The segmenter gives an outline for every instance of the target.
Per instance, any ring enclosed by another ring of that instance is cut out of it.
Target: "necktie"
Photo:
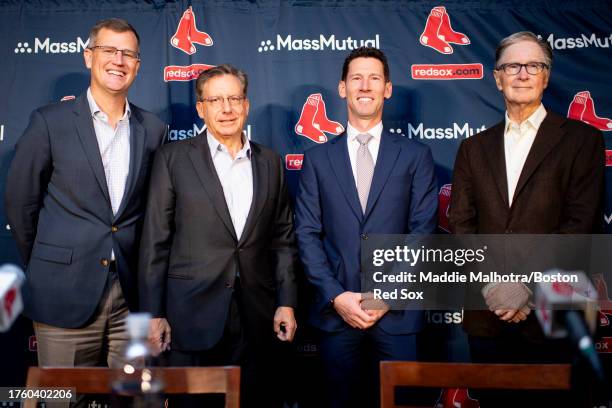
[[[356,138],[360,145],[358,149],[356,159],[357,189],[362,211],[365,213],[369,192],[373,176],[374,168],[374,162],[370,152],[367,146],[368,142],[373,138],[370,134],[359,134]]]

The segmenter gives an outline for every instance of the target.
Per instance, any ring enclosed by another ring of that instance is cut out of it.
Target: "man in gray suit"
[[[24,133],[17,143],[15,156],[7,177],[6,214],[26,268],[26,282],[24,288],[25,314],[33,320],[37,338],[39,364],[46,366],[89,366],[114,363],[128,338],[123,325],[129,309],[134,310],[138,304],[136,284],[137,253],[152,154],[163,141],[166,125],[155,116],[127,102],[127,94],[140,66],[139,36],[126,20],[109,19],[98,22],[90,31],[89,46],[84,52],[85,64],[91,72],[90,88],[75,100],[52,104],[35,110]]]

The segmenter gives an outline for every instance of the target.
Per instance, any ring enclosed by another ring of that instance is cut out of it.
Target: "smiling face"
[[[348,68],[346,79],[340,82],[338,87],[339,95],[347,100],[348,113],[348,117],[350,124],[359,130],[365,131],[382,120],[382,115],[384,100],[390,98],[392,93],[392,85],[390,81],[386,81],[384,73],[383,63],[376,58],[364,57],[359,57],[351,61]]]
[[[244,96],[243,86],[239,79],[233,75],[226,74],[212,77],[205,82],[201,93],[203,101],[197,101],[196,106],[199,117],[203,119],[206,124],[207,128],[217,140],[221,142],[228,139],[241,140],[243,128],[247,118],[249,109],[249,102],[246,98],[233,107],[228,100],[227,97],[240,97]],[[217,106],[207,101],[211,98],[223,98],[221,106]]]
[[[503,94],[508,111],[514,108],[525,109],[535,109],[540,105],[544,90],[547,86],[550,74],[549,70],[545,69],[540,73],[536,75],[531,75],[526,72],[526,68],[522,67],[519,73],[515,75],[508,75],[502,70],[495,70],[494,75],[497,87]],[[532,41],[526,40],[511,45],[505,50],[498,61],[497,66],[504,64],[513,63],[525,64],[531,62],[546,62],[544,53],[538,44]]]
[[[117,95],[126,96],[129,89],[136,76],[140,63],[138,60],[125,57],[119,51],[113,56],[107,56],[99,49],[88,49],[84,51],[85,64],[91,72],[91,86],[93,94],[102,93],[115,96]],[[124,49],[138,51],[138,42],[136,37],[131,31],[121,32],[116,32],[103,27],[97,34],[95,44],[90,44],[90,46],[108,46],[123,50]]]

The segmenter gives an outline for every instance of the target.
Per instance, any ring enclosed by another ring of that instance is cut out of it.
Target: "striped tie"
[[[373,138],[370,134],[359,134],[356,138],[360,145],[357,152],[356,162],[357,186],[358,194],[363,213],[365,213],[369,192],[373,176],[374,168],[374,162],[370,152],[367,146],[368,142]]]

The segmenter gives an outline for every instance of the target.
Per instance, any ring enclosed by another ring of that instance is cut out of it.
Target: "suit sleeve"
[[[26,266],[29,262],[36,234],[39,214],[53,170],[53,164],[47,123],[40,111],[36,110],[32,113],[28,126],[16,145],[15,155],[7,175],[5,199],[6,216],[23,262]]]
[[[435,232],[437,225],[437,212],[438,206],[437,187],[437,183],[435,175],[435,168],[431,151],[427,146],[421,155],[416,167],[412,185],[410,205],[410,220],[409,231],[413,234],[426,234]]]
[[[472,178],[467,145],[465,140],[460,145],[456,158],[453,172],[451,201],[449,211],[449,220],[451,231],[456,234],[472,234],[477,233],[477,212],[473,193]]]
[[[322,223],[318,181],[315,169],[307,154],[305,154],[299,180],[298,193],[296,199],[296,232],[300,255],[307,277],[325,300],[330,301],[345,291],[341,283],[334,277],[323,246],[322,237],[324,233]]]
[[[297,252],[293,227],[293,217],[289,203],[289,195],[285,176],[280,157],[276,163],[276,170],[279,174],[278,198],[276,208],[275,222],[270,247],[275,259],[275,273],[277,288],[277,306],[287,306],[297,308],[297,282],[295,274],[295,266],[297,259]]]
[[[165,301],[166,297],[166,282],[173,236],[175,229],[174,223],[175,205],[175,192],[164,149],[160,149],[156,154],[153,164],[140,248],[138,278],[139,276],[139,297],[141,310],[149,312],[155,317],[165,317],[166,309]]]
[[[564,205],[563,214],[558,233],[571,233],[576,234],[585,233],[602,232],[603,222],[603,205],[605,185],[605,148],[602,133],[594,128],[586,127],[587,131],[582,136],[584,141],[575,157],[570,176],[570,184],[568,188]]]

